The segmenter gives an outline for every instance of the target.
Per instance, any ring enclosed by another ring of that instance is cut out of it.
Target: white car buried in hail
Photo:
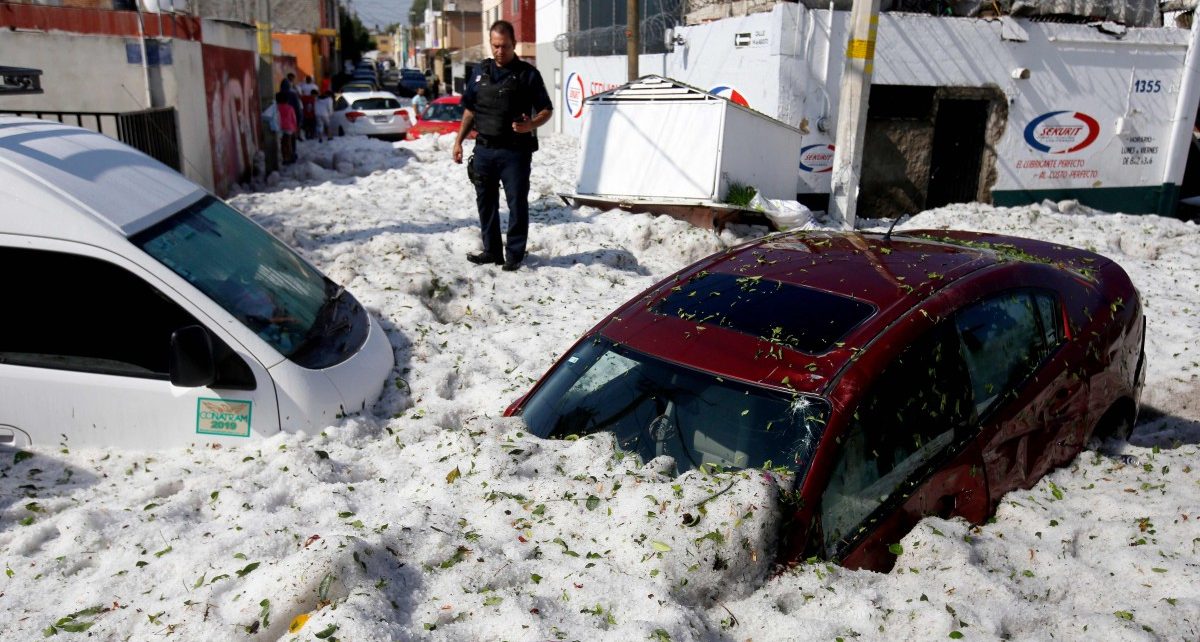
[[[331,125],[334,132],[340,135],[353,134],[403,139],[412,121],[410,114],[411,107],[407,107],[391,92],[370,92],[368,93],[343,93],[335,102]]]
[[[380,324],[356,299],[278,239],[220,199],[163,164],[104,135],[54,122],[0,116],[0,274],[4,275],[4,302],[0,312],[0,447],[44,446],[69,440],[70,446],[110,446],[143,449],[206,443],[236,445],[249,438],[289,431],[318,432],[344,415],[365,410],[377,399],[394,364],[392,347]]]

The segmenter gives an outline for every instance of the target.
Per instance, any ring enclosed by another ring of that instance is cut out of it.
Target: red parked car
[[[442,97],[432,101],[418,117],[417,123],[408,130],[407,140],[416,140],[425,135],[440,135],[457,133],[461,125],[464,111],[460,95]],[[468,137],[473,139],[476,135],[476,131],[470,131]]]
[[[1092,438],[1127,435],[1136,418],[1144,375],[1144,319],[1138,293],[1122,268],[1102,255],[1040,241],[971,232],[920,231],[896,234],[805,232],[771,236],[706,258],[659,283],[615,311],[588,333],[506,414],[520,414],[535,434],[546,438],[612,432],[621,447],[647,460],[670,455],[678,472],[700,467],[767,468],[788,473],[799,500],[783,534],[784,562],[816,555],[856,568],[889,569],[896,557],[888,551],[925,515],[960,516],[978,524],[993,513],[1004,493],[1034,485],[1047,471],[1070,462]]]

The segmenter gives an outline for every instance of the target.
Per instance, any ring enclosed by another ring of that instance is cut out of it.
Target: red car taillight
[[[408,118],[408,113],[405,109],[401,109],[394,112],[394,115],[400,116],[404,116],[407,120]]]
[[[345,116],[348,121],[352,123],[356,121],[357,119],[366,115],[365,113],[356,111],[350,111],[352,112],[347,112]]]

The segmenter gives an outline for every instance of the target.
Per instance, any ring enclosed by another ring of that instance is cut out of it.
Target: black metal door
[[[952,203],[976,201],[978,192],[988,114],[989,100],[941,99],[938,104],[933,136],[927,206],[933,208]]]

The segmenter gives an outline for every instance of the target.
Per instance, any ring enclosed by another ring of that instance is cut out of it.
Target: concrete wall
[[[989,132],[1000,132],[988,151],[991,170],[981,183],[991,183],[991,196],[999,202],[1055,196],[1064,198],[1098,190],[1139,190],[1154,185],[1163,197],[1183,177],[1165,175],[1172,147],[1191,144],[1171,129],[1181,88],[1189,32],[1173,28],[1128,29],[1120,38],[1086,25],[1037,23],[1022,19],[990,20],[887,13],[880,15],[874,67],[874,84],[994,90],[1007,104],[1003,124],[989,124]],[[641,73],[659,73],[735,99],[734,93],[752,108],[801,129],[804,148],[824,149],[833,143],[848,12],[811,10],[795,4],[777,4],[771,11],[676,30],[685,43],[666,55],[641,57]],[[558,116],[561,130],[578,136],[581,99],[625,82],[624,57],[567,58]],[[798,171],[798,193],[829,193],[830,172],[803,170]],[[1154,194],[1143,193],[1134,200],[1109,203],[1126,211],[1152,211]],[[1184,105],[1182,118],[1191,120],[1197,108]]]
[[[235,183],[247,183],[252,177],[255,153],[259,150],[261,101],[258,89],[258,71],[257,34],[253,28],[241,28],[225,23],[206,20],[203,25],[203,74],[207,101],[214,190],[220,196],[227,196]]]
[[[781,96],[782,57],[793,58],[793,42],[782,35],[783,23],[773,14],[761,13],[722,21],[695,28],[680,28],[679,32],[685,43],[668,54],[643,54],[639,59],[639,75],[664,75],[706,91],[711,91],[797,127],[798,118],[790,118]],[[564,83],[560,98],[563,105],[559,115],[562,130],[575,136],[580,133],[581,99],[623,84],[628,79],[625,56],[599,57],[568,57],[565,62]],[[739,34],[750,34],[746,46],[737,46],[734,39]]]
[[[313,32],[322,27],[329,26],[327,16],[329,9],[325,4],[334,0],[272,0],[270,7],[270,23],[275,30],[293,30]],[[253,24],[257,21],[268,22],[266,3],[255,0],[190,0],[197,15],[206,18],[230,20]]]
[[[5,97],[2,109],[9,110],[127,112],[162,106],[174,106],[177,110],[183,174],[210,189],[214,187],[200,43],[182,39],[169,40],[171,63],[150,70],[150,94],[160,98],[153,102],[148,98],[146,73],[140,63],[130,63],[127,58],[127,43],[138,44],[138,39],[118,36],[77,34],[58,32],[5,31],[0,37],[0,59],[7,65],[42,69],[43,94]],[[104,133],[116,138],[115,128],[105,128]],[[96,130],[95,125],[85,121],[82,125]]]
[[[565,77],[566,53],[557,51],[553,45],[556,35],[566,32],[566,0],[542,0],[537,3],[535,24],[536,42],[536,65],[543,78],[554,106],[555,114],[549,126],[556,132],[563,132],[562,107],[563,84]]]
[[[183,155],[183,174],[213,191],[216,187],[213,172],[213,162],[206,90],[204,82],[204,69],[202,45],[199,41],[173,41],[175,61],[173,65],[162,68],[163,74],[164,93],[167,98],[167,104],[175,106],[179,114],[180,146]]]

